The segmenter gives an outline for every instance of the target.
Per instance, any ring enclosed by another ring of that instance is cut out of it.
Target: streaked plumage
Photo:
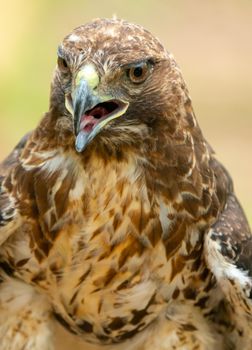
[[[76,29],[64,39],[58,50],[58,64],[53,78],[49,110],[35,130],[23,139],[1,166],[0,223],[0,277],[0,337],[2,350],[52,350],[53,323],[58,321],[66,328],[84,341],[107,345],[112,349],[195,349],[206,350],[251,349],[251,233],[244,215],[234,194],[232,182],[226,170],[216,159],[197,123],[185,83],[173,58],[154,36],[139,26],[118,20],[97,20]]]

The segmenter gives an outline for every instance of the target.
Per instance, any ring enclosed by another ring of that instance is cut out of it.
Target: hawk
[[[53,350],[53,325],[57,321],[82,341],[99,344],[103,349],[183,350],[252,349],[251,301],[252,295],[252,241],[250,229],[233,189],[232,181],[227,171],[218,161],[202,133],[194,114],[188,91],[180,70],[173,57],[152,34],[141,27],[121,20],[98,19],[76,29],[64,39],[58,50],[58,60],[51,87],[49,110],[34,131],[24,137],[7,159],[1,164],[0,225],[0,326],[1,350]]]

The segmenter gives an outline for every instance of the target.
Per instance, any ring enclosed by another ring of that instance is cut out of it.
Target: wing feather
[[[215,276],[226,297],[232,304],[237,306],[241,313],[245,313],[250,316],[252,315],[252,263],[252,235],[244,213],[235,195],[232,193],[228,196],[226,204],[217,222],[211,228],[206,236],[205,245],[205,254],[206,260],[211,270]]]
[[[15,199],[11,192],[11,172],[19,163],[20,155],[27,142],[29,138],[30,134],[26,134],[20,141],[10,154],[0,165],[0,245],[7,239],[16,227],[18,221],[17,215],[17,211],[15,205]]]

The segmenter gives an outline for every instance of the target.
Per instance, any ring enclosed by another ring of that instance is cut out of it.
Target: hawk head
[[[60,123],[72,127],[72,134],[77,152],[82,152],[90,144],[109,144],[117,147],[121,144],[133,145],[148,139],[150,135],[154,139],[166,131],[172,134],[178,129],[181,123],[194,124],[194,117],[190,107],[190,103],[185,85],[180,72],[173,58],[153,35],[141,27],[121,20],[98,19],[86,25],[80,26],[64,39],[58,50],[58,62],[52,86],[51,99],[51,107],[54,111],[54,115],[58,115],[68,119],[68,123]]]

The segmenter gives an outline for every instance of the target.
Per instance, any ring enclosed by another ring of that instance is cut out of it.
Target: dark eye
[[[61,71],[62,71],[66,73],[69,71],[68,63],[67,62],[64,58],[60,57],[58,57],[58,65]]]
[[[127,75],[132,82],[135,83],[140,83],[144,81],[147,77],[150,71],[150,67],[148,63],[147,62],[143,62],[135,65],[127,69]]]

